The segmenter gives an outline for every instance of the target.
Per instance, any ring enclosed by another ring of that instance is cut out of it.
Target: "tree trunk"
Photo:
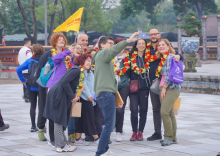
[[[201,10],[197,1],[194,1],[194,4],[197,10],[197,16],[200,21],[202,18],[202,10]]]
[[[21,3],[21,0],[17,0],[17,3],[21,12],[23,19],[24,24],[27,37],[30,38],[33,43],[36,43],[36,41],[31,35],[28,27],[27,18],[25,14],[24,8],[23,7]]]
[[[186,15],[188,14],[186,7],[182,1],[180,0],[172,0],[181,6],[183,8]]]
[[[37,22],[35,14],[35,10],[36,0],[31,0],[31,14],[33,25],[33,31],[34,37],[33,35],[34,42],[32,43],[37,43],[37,39],[38,29]]]
[[[49,41],[54,29],[54,27],[55,15],[56,11],[52,11],[51,16],[51,20],[50,24],[49,35],[47,39],[49,40],[47,41]],[[55,0],[54,2],[54,6],[57,6],[58,2],[58,0]]]

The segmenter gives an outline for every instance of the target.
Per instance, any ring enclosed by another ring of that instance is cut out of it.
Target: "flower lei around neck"
[[[147,60],[148,58],[148,62],[153,62],[157,60],[158,59],[156,55],[151,55],[150,49],[152,45],[152,42],[151,42],[147,44],[146,55],[145,54],[146,58]],[[157,49],[156,54],[158,53],[158,43],[157,45]]]
[[[79,83],[76,90],[76,93],[78,93],[81,88],[82,88],[84,79],[84,70],[80,64],[79,66],[80,72],[80,76]]]
[[[120,63],[117,63],[115,59],[112,60],[113,65],[115,74],[118,75],[122,76],[123,75],[125,74],[130,67],[129,55],[128,52],[125,52],[125,58],[121,60],[124,62],[124,67],[120,68]]]
[[[71,59],[71,55],[67,55],[69,56],[66,56],[65,61],[64,60],[66,68],[67,70],[71,68],[72,66]],[[54,47],[51,51],[52,57],[57,54],[57,51]],[[62,49],[62,52],[66,50],[64,49]]]
[[[159,74],[161,71],[164,65],[168,55],[169,55],[169,52],[166,52],[161,59],[161,60],[158,67],[155,72],[156,77],[160,77],[160,74]]]
[[[136,52],[135,50],[132,55],[130,61],[131,59],[131,69],[134,70],[135,73],[138,74],[142,74],[146,72],[146,71],[149,67],[149,63],[147,58],[147,54],[146,56],[147,53],[145,51],[145,56],[144,63],[145,61],[144,68],[140,68],[137,66],[137,62],[136,58],[138,54],[137,50]]]

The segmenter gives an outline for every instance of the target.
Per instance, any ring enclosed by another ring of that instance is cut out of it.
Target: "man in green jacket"
[[[95,77],[94,86],[94,90],[96,93],[97,97],[97,101],[103,113],[105,124],[105,126],[101,134],[99,141],[98,150],[97,148],[96,156],[113,156],[116,154],[112,152],[109,149],[108,143],[110,138],[111,132],[114,130],[116,112],[115,95],[117,93],[118,89],[113,66],[112,59],[116,56],[124,49],[125,49],[128,44],[137,40],[137,35],[138,37],[139,32],[135,32],[130,38],[126,40],[121,42],[114,46],[114,39],[106,36],[101,38],[98,45],[100,50],[96,52],[97,53],[93,56],[92,61],[95,66],[94,79]]]

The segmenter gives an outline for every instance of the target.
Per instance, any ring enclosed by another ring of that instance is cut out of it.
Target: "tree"
[[[155,13],[158,13],[157,11],[155,12],[155,9],[158,4],[164,1],[165,0],[121,0],[122,9],[121,14],[121,19],[125,19],[129,17],[130,16],[135,17],[135,16],[140,14],[143,10],[149,13],[149,15],[147,17],[151,20],[151,24],[156,24],[155,16]]]
[[[201,31],[202,27],[201,20],[200,20],[196,18],[195,17],[196,14],[193,12],[188,12],[188,16],[187,14],[184,18],[184,23],[185,24],[179,25],[177,27],[185,30],[185,32],[187,35],[189,37],[197,35],[200,36],[202,31],[202,29]]]
[[[202,18],[202,17],[204,14],[217,13],[218,6],[217,5],[215,1],[216,0],[173,0],[173,6],[176,11],[177,14],[185,13],[183,14],[187,15],[188,10],[192,10],[196,12],[197,12],[196,18],[197,17],[200,21]]]
[[[25,12],[25,11],[22,5],[21,0],[17,0],[17,3],[21,12],[24,24],[27,37],[30,38],[33,43],[37,43],[37,34],[38,32],[36,19],[35,12],[34,8],[35,9],[36,2],[35,0],[31,0],[31,6],[30,4],[31,10],[31,14],[33,25],[33,30],[34,36],[32,36],[29,30],[27,18]]]

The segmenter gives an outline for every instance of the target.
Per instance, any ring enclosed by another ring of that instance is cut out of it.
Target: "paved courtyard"
[[[145,139],[153,133],[153,124],[152,107],[149,99],[149,109],[147,117],[147,122],[144,133],[144,141],[129,142],[132,133],[130,121],[130,112],[128,108],[126,108],[124,127],[125,134],[123,136],[123,141],[120,143],[115,142],[116,135],[113,131],[111,138],[113,142],[110,146],[111,150],[116,153],[117,156],[147,156],[145,155],[154,156],[187,156],[191,155],[204,156],[215,156],[220,150],[220,96],[218,95],[195,94],[189,93],[181,93],[182,100],[178,117],[177,115],[178,130],[177,132],[178,144],[167,147],[162,147],[158,141],[149,142]],[[71,153],[64,153],[60,154],[55,152],[55,148],[50,147],[47,143],[38,141],[37,133],[31,133],[30,130],[31,126],[29,114],[30,103],[25,103],[22,97],[22,88],[21,84],[4,84],[0,86],[0,107],[4,119],[6,123],[10,124],[10,129],[0,132],[0,156],[8,155],[12,156],[19,155],[48,156],[57,155],[64,156],[62,155],[85,156],[94,156],[97,147],[92,144],[89,146],[81,146]]]

